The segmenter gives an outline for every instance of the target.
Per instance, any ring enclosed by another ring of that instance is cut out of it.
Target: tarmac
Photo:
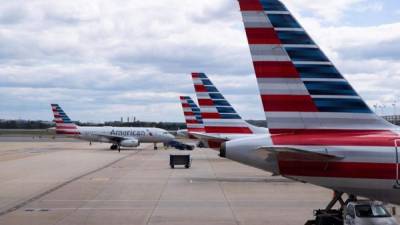
[[[297,182],[246,166],[218,157],[218,152],[210,149],[196,149],[191,152],[161,149],[154,151],[151,144],[144,144],[138,149],[124,149],[120,152],[109,150],[109,145],[96,143],[90,145],[86,142],[56,141],[49,139],[46,141],[1,142],[0,153],[0,225],[11,225],[126,225],[130,224],[179,225],[262,225],[292,225],[303,224],[312,217],[313,209],[324,208],[332,196],[332,191],[308,184]],[[169,154],[191,154],[193,160],[191,169],[169,169]]]

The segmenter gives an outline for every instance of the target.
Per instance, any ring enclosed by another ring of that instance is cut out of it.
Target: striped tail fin
[[[202,116],[206,133],[213,134],[245,134],[266,133],[266,129],[255,127],[249,124],[240,117],[240,116],[230,104],[218,90],[207,76],[203,73],[192,73],[192,77]]]
[[[185,118],[186,125],[189,135],[190,133],[191,132],[205,132],[204,126],[201,114],[200,109],[194,101],[188,96],[180,96],[180,99],[184,114]]]
[[[80,134],[78,128],[78,126],[71,121],[71,120],[66,114],[61,107],[57,104],[51,104],[52,109],[54,116],[54,121],[56,124],[56,132],[57,134],[76,135]]]
[[[269,128],[271,133],[295,132],[301,130],[387,130],[393,127],[372,111],[306,32],[283,4],[278,0],[239,0],[240,7],[257,80]]]

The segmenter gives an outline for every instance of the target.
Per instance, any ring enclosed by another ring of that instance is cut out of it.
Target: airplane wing
[[[301,160],[320,161],[335,160],[339,160],[344,158],[344,156],[336,155],[331,154],[327,153],[316,152],[307,150],[299,149],[291,147],[261,147],[256,150],[256,154],[260,155],[260,156],[264,157],[270,154],[274,154],[278,156],[280,159],[287,160],[296,160],[300,159]]]
[[[188,132],[192,135],[199,139],[206,140],[211,140],[209,139],[215,140],[228,141],[229,139],[225,137],[223,137],[219,135],[212,135],[204,133],[196,132]]]
[[[101,134],[96,134],[96,136],[97,136],[108,139],[109,140],[112,142],[114,142],[118,143],[124,140],[131,140],[129,139],[137,140],[134,138],[129,138],[122,136],[115,135]]]

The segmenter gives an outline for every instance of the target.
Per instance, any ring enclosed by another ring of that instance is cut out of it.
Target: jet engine
[[[120,142],[120,146],[125,147],[137,147],[141,144],[140,143],[138,140],[134,139],[127,139],[129,140],[124,140]]]

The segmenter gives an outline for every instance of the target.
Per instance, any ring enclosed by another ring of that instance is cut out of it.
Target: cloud
[[[0,4],[0,118],[51,119],[50,103],[57,102],[66,108],[74,119],[100,121],[135,115],[141,120],[184,121],[177,97],[182,94],[193,96],[193,88],[189,74],[193,71],[206,72],[244,118],[264,119],[246,39],[237,2],[229,0],[196,0],[145,1],[131,0],[118,1],[94,0],[89,2],[80,0],[60,1],[40,0],[30,1],[14,0]],[[378,3],[364,0],[313,1],[308,0],[284,0],[309,32],[361,94],[372,104],[376,102],[389,102],[398,91],[394,81],[398,80],[398,54],[400,25],[395,23],[360,27],[342,25],[343,16],[356,10],[368,13],[375,10],[383,10]]]

